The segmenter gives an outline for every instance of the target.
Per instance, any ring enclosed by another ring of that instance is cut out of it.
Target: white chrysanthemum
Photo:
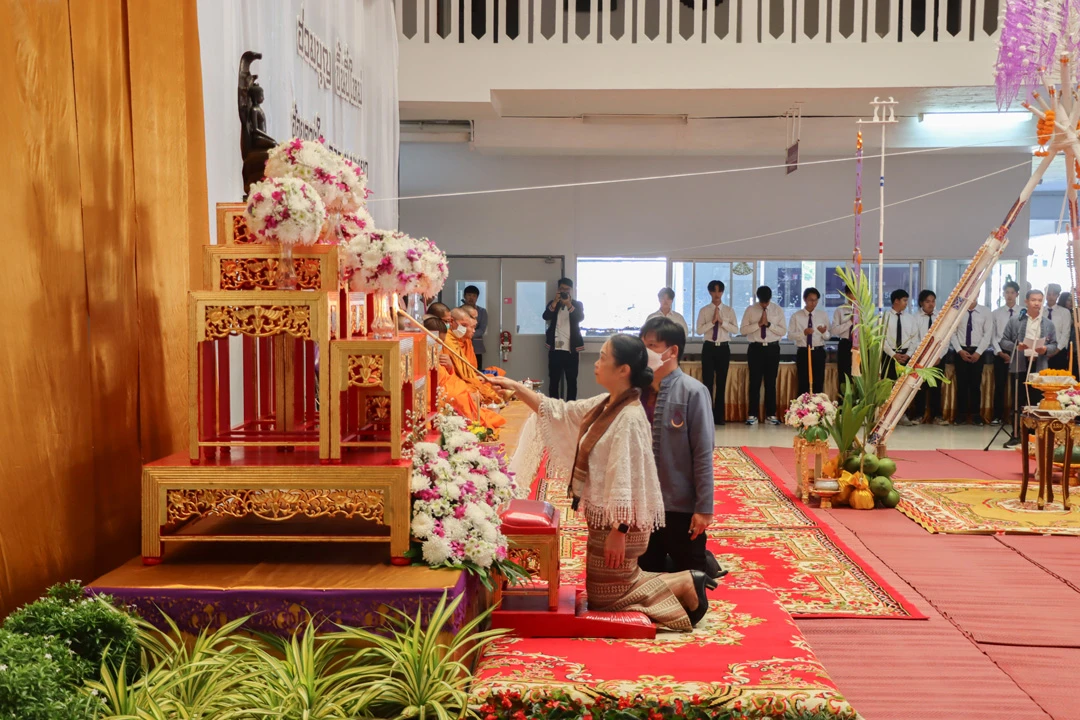
[[[431,484],[428,476],[419,472],[414,472],[411,477],[410,490],[414,493],[429,488]]]
[[[432,461],[438,458],[438,454],[440,449],[438,445],[434,443],[422,442],[414,445],[414,463],[424,464]]]
[[[472,503],[467,506],[465,512],[466,519],[475,524],[487,521],[489,516],[485,510],[487,506],[481,503]]]
[[[477,565],[483,568],[489,568],[495,559],[496,548],[495,544],[474,538],[470,538],[465,544],[465,557]]]
[[[445,536],[449,540],[465,541],[469,536],[468,528],[465,523],[452,517],[443,520],[443,528],[445,532]]]
[[[475,529],[486,542],[495,543],[499,535],[498,528],[494,523],[488,520],[485,520],[478,523],[473,523]]]
[[[431,534],[434,528],[434,521],[432,517],[425,513],[419,513],[414,516],[411,524],[411,528],[413,535],[422,540],[428,538]]]
[[[326,217],[326,211],[323,203],[315,189],[299,178],[267,178],[251,186],[246,213],[249,229],[257,236],[269,243],[278,243],[285,246],[312,245],[317,241]]]
[[[422,555],[424,560],[430,565],[436,566],[441,565],[451,560],[452,552],[449,542],[443,538],[435,536],[425,540],[422,544]]]

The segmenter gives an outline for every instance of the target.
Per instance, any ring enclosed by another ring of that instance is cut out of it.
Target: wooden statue
[[[260,105],[264,99],[264,91],[257,82],[257,76],[249,72],[253,62],[262,58],[261,52],[247,51],[241,56],[238,78],[238,106],[241,128],[240,150],[243,161],[243,170],[244,196],[246,200],[250,186],[263,178],[265,165],[270,150],[277,145],[276,141],[266,133],[266,117]]]

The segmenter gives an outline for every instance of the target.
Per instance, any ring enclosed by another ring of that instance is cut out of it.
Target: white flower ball
[[[411,531],[418,539],[425,539],[430,536],[434,528],[434,521],[432,517],[426,513],[417,513],[413,519],[411,525]]]
[[[435,536],[424,541],[422,545],[422,554],[423,558],[429,565],[438,566],[448,562],[452,559],[452,552],[449,542],[443,538]]]

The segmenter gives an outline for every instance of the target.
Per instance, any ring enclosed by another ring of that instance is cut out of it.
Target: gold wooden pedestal
[[[546,581],[549,610],[557,610],[560,585],[560,572],[559,533],[553,534],[522,534],[508,535],[508,559],[524,568],[534,578]],[[529,588],[503,587],[507,584],[503,578],[496,578],[494,596],[494,601],[497,605],[501,600],[503,594],[536,594],[536,591]]]
[[[1073,434],[1075,426],[1072,421],[1038,409],[1025,408],[1021,416],[1022,481],[1020,497],[1021,502],[1025,503],[1030,475],[1030,436],[1034,432],[1036,439],[1035,453],[1037,465],[1036,470],[1039,483],[1039,491],[1037,503],[1038,509],[1044,509],[1045,504],[1054,502],[1052,484],[1055,464],[1053,458],[1055,447],[1061,445],[1064,449],[1062,480],[1062,497],[1064,508],[1070,510],[1069,489],[1069,480],[1074,441]]]
[[[796,435],[794,442],[797,487],[796,494],[804,503],[808,502],[814,479],[821,476],[823,464],[828,462],[828,456],[829,446],[827,441],[808,441]]]
[[[142,485],[142,556],[145,564],[160,563],[164,543],[225,541],[268,542],[389,542],[392,558],[401,563],[409,547],[411,463],[390,461],[385,453],[368,465],[319,465],[314,453],[277,453],[279,465],[262,449],[245,458],[244,450],[225,462],[192,466],[184,455],[176,455],[144,467]]]

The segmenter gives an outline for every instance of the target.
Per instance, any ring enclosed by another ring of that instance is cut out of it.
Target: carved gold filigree
[[[369,396],[365,398],[365,408],[366,416],[369,422],[382,425],[389,424],[391,412],[391,398],[386,396]]]
[[[382,385],[384,376],[384,360],[382,355],[367,355],[352,355],[348,357],[348,383],[350,387],[370,387]]]
[[[403,351],[400,356],[401,372],[401,381],[404,383],[411,381],[413,377],[413,360],[411,351]]]
[[[383,491],[375,489],[350,490],[258,489],[239,490],[223,489],[187,489],[183,490],[168,490],[166,499],[168,524],[172,524],[193,518],[218,517],[242,518],[252,516],[267,520],[286,520],[299,516],[310,518],[332,517],[359,518],[383,524],[385,501]]]
[[[231,291],[256,290],[275,290],[279,288],[280,272],[280,260],[276,258],[243,258],[221,260],[219,273],[221,289]],[[322,287],[321,264],[318,258],[293,258],[297,287],[306,290],[316,290]]]
[[[539,577],[541,572],[541,555],[538,549],[529,547],[509,547],[507,553],[507,559],[517,564],[527,571],[532,576]]]
[[[427,410],[427,385],[425,384],[414,386],[413,406],[413,410],[419,413],[426,414]]]
[[[246,222],[246,218],[241,212],[233,216],[233,244],[255,244],[259,240],[250,232]]]
[[[439,346],[433,342],[429,342],[427,345],[427,350],[428,372],[434,369],[438,366],[439,354]]]
[[[205,310],[205,331],[207,339],[216,339],[235,334],[240,334],[255,337],[267,337],[286,333],[301,339],[311,339],[310,308],[306,306],[208,306]]]

